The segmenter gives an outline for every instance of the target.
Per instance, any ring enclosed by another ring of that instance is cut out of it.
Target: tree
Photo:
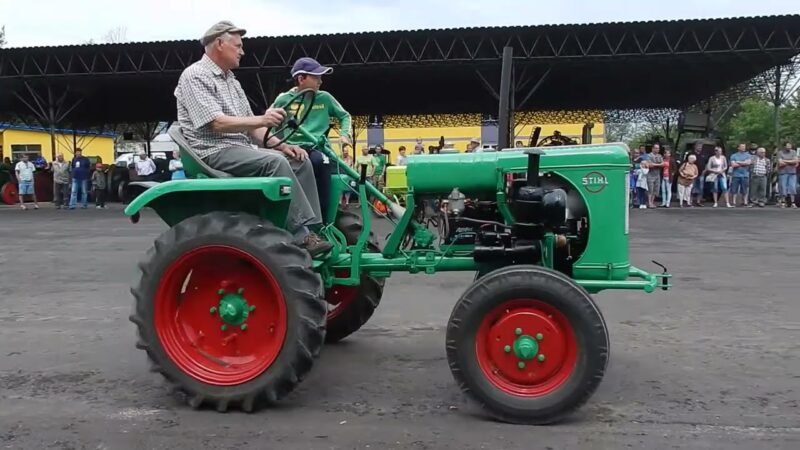
[[[107,31],[103,36],[102,40],[107,43],[122,43],[127,41],[127,31],[126,27],[120,26]]]
[[[727,140],[732,144],[745,143],[753,142],[759,145],[767,145],[774,146],[774,110],[772,105],[763,99],[751,98],[743,101],[739,106],[739,110],[731,116],[730,120],[726,125],[723,134],[727,136]]]
[[[616,123],[610,122],[605,124],[605,131],[606,135],[605,140],[608,142],[623,142],[628,143],[633,137],[635,133],[635,128],[634,124],[625,122],[621,123]]]
[[[7,42],[5,36],[5,26],[4,24],[1,28],[0,26],[0,48],[4,47],[4,46]]]
[[[753,143],[771,150],[777,147],[782,147],[784,141],[790,141],[797,146],[800,139],[800,107],[796,94],[780,108],[780,129],[778,133],[779,141],[775,143],[774,103],[765,99],[756,97],[747,99],[741,102],[736,111],[727,122],[721,126],[722,135],[726,136],[729,143],[736,145],[740,143]]]

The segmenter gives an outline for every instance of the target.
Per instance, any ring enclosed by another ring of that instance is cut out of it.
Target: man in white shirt
[[[149,180],[156,170],[156,166],[153,160],[148,157],[144,151],[139,152],[139,159],[135,160],[136,172],[139,178]]]
[[[18,182],[18,191],[21,209],[26,210],[27,208],[24,201],[24,195],[30,195],[33,197],[34,208],[39,209],[38,203],[36,197],[34,187],[34,176],[35,168],[34,164],[30,162],[27,154],[24,154],[21,161],[16,164],[15,171]]]

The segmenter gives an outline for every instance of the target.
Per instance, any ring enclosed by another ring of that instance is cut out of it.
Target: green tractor
[[[609,357],[609,338],[604,318],[590,295],[606,289],[629,289],[649,292],[670,287],[668,272],[650,273],[630,265],[627,192],[630,161],[624,143],[460,154],[413,155],[408,158],[405,207],[396,204],[365,180],[364,171],[356,172],[327,150],[329,159],[336,163],[329,213],[321,232],[335,247],[327,254],[314,258],[297,246],[284,228],[292,186],[287,178],[235,178],[206,166],[173,128],[189,179],[150,185],[124,211],[136,223],[143,208],[151,208],[170,228],[158,237],[140,265],[141,277],[132,289],[136,307],[130,318],[138,328],[138,347],[144,350],[157,370],[195,407],[210,405],[220,411],[239,409],[249,412],[280,401],[307,376],[325,343],[343,339],[363,326],[380,302],[386,278],[396,271],[428,275],[446,271],[474,271],[475,277],[455,304],[447,326],[445,347],[451,373],[462,390],[495,419],[512,423],[541,424],[557,422],[586,403],[602,380]],[[371,232],[370,197],[384,202],[394,229],[381,246]],[[361,216],[335,208],[344,189],[350,189],[355,180],[360,201]],[[290,113],[275,134],[286,136],[299,132],[314,140],[302,127],[303,118]],[[300,92],[301,100],[310,112],[314,97]]]

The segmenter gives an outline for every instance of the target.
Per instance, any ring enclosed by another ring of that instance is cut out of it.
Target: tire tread
[[[146,352],[153,371],[160,373],[172,386],[175,391],[182,393],[191,408],[199,408],[206,403],[221,412],[237,408],[249,413],[280,400],[290,393],[312,368],[314,359],[318,356],[325,339],[326,310],[321,278],[313,271],[311,255],[290,243],[292,235],[253,215],[217,211],[189,218],[177,224],[158,237],[139,264],[140,276],[138,283],[130,289],[135,301],[134,311],[128,319],[137,326],[137,347]],[[259,259],[273,271],[283,289],[289,313],[295,315],[301,324],[296,331],[288,330],[285,344],[273,365],[256,378],[240,385],[228,387],[207,385],[191,378],[174,365],[162,349],[152,322],[155,295],[161,271],[153,268],[167,268],[174,247],[191,245],[195,241],[209,238],[247,244],[249,248],[257,248]],[[290,270],[274,270],[289,266]]]

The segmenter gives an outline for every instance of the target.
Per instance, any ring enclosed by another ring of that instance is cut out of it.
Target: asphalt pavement
[[[173,398],[158,374],[151,373],[144,352],[135,349],[135,326],[127,320],[133,304],[128,288],[136,275],[135,264],[165,226],[147,211],[139,224],[131,224],[122,216],[120,204],[105,210],[58,211],[47,205],[37,211],[3,207],[0,212],[0,448],[25,449],[248,449],[569,449],[603,448],[800,449],[800,306],[796,260],[800,250],[800,210],[762,209],[703,209],[635,210],[631,212],[632,263],[654,271],[653,258],[668,266],[675,276],[672,291],[653,293],[610,291],[595,296],[609,326],[612,358],[604,380],[587,405],[565,423],[543,427],[514,426],[490,421],[458,391],[445,359],[444,332],[453,304],[471,281],[473,273],[426,275],[395,274],[388,280],[382,304],[366,327],[342,343],[326,347],[309,377],[279,407],[251,414],[192,409]],[[386,235],[387,227],[381,223],[379,235]]]

